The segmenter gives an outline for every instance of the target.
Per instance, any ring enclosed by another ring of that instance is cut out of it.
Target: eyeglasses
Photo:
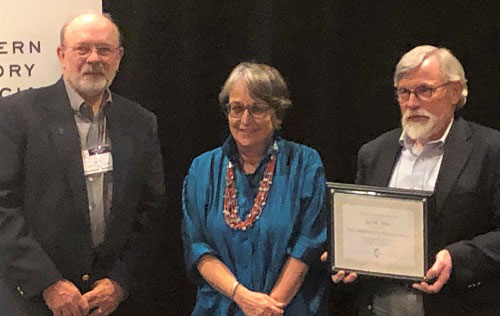
[[[396,91],[396,95],[398,100],[401,101],[408,101],[412,93],[414,94],[416,98],[423,101],[427,101],[431,99],[433,94],[437,89],[447,85],[452,82],[449,81],[435,87],[430,87],[426,85],[421,85],[412,90],[413,89],[401,88],[397,88]]]
[[[227,109],[227,112],[230,117],[235,118],[241,118],[246,109],[255,119],[260,119],[266,116],[271,108],[267,104],[263,103],[255,103],[252,105],[245,106],[239,103],[230,103],[226,105]]]
[[[79,56],[82,57],[88,57],[92,52],[95,47],[97,54],[101,57],[108,57],[114,54],[120,47],[113,47],[106,45],[98,45],[94,46],[90,45],[82,45],[84,44],[68,48],[70,49]]]

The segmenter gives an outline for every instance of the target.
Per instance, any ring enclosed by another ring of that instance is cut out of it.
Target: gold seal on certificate
[[[427,213],[432,192],[407,190],[390,188],[334,183],[327,183],[330,192],[331,218],[329,228],[329,236],[331,240],[329,251],[329,260],[332,272],[343,270],[360,274],[418,281],[423,280],[428,267],[427,252]]]

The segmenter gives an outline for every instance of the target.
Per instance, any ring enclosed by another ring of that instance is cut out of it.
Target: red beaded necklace
[[[276,164],[277,144],[274,142],[273,151],[266,165],[263,177],[260,183],[257,195],[254,200],[254,204],[252,208],[244,221],[240,219],[238,211],[237,191],[235,177],[235,172],[233,164],[229,161],[227,168],[225,194],[224,192],[223,212],[226,223],[229,227],[235,230],[242,230],[244,231],[252,226],[259,217],[266,202],[270,187],[271,186]]]

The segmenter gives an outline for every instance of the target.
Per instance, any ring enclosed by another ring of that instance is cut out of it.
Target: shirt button
[[[89,182],[93,182],[93,177],[89,176],[88,179]]]
[[[86,280],[87,282],[90,278],[89,274],[84,274],[81,279],[86,282]]]
[[[367,310],[371,311],[372,309],[372,305],[370,304],[371,305],[367,305]]]

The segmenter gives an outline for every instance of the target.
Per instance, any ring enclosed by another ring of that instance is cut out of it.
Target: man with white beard
[[[142,249],[142,239],[149,214],[163,209],[164,188],[162,158],[157,136],[156,117],[136,103],[111,92],[109,88],[118,69],[123,52],[118,28],[109,17],[100,13],[85,13],[75,17],[63,26],[57,51],[63,76],[55,85],[36,89],[31,89],[0,99],[0,314],[12,316],[18,315],[97,316],[111,314],[129,293],[132,283],[132,272]]]
[[[427,282],[413,283],[382,279],[364,279],[355,274],[342,271],[331,277],[334,282],[355,283],[346,286],[356,288],[359,311],[359,315],[455,315],[498,315],[500,308],[500,211],[500,133],[495,130],[464,120],[458,110],[465,105],[468,92],[467,83],[462,65],[449,50],[426,45],[416,47],[405,54],[397,65],[394,77],[394,85],[402,116],[402,129],[393,130],[364,145],[358,153],[358,168],[356,182],[360,184],[419,190],[434,191],[435,209],[428,214],[428,249],[430,269],[426,273]]]

